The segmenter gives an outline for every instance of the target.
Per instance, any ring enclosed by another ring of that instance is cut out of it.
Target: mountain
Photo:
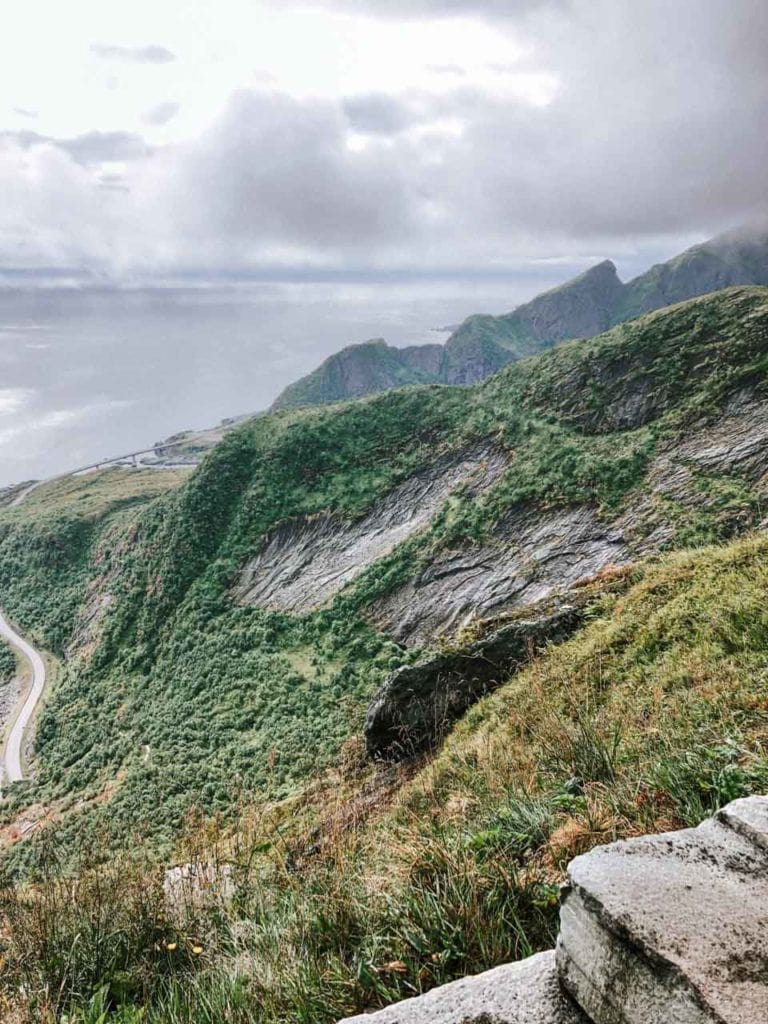
[[[31,1000],[29,1021],[45,1019],[54,992],[59,1019],[127,1024],[194,1020],[333,1021],[552,945],[565,863],[603,841],[696,824],[729,800],[768,788],[765,742],[768,552],[764,521],[768,467],[768,288],[736,287],[684,302],[505,367],[482,383],[460,388],[403,388],[336,405],[265,415],[234,426],[191,473],[122,468],[41,484],[18,506],[0,508],[0,591],[3,608],[19,632],[50,653],[51,681],[29,749],[31,779],[5,787],[0,828],[3,952],[0,1004]],[[179,875],[192,889],[181,907],[168,894]],[[12,874],[35,878],[35,887],[13,889]],[[601,316],[599,303],[579,316]]]
[[[594,336],[611,326],[674,303],[733,285],[768,285],[768,231],[758,230],[731,232],[694,247],[623,285],[612,262],[606,259],[570,281],[501,316],[472,315],[453,331],[442,349],[437,345],[394,349],[381,340],[347,348],[325,361],[317,370],[284,390],[271,408],[283,409],[343,400],[399,386],[422,383],[471,384],[486,378],[508,364],[569,339]]]
[[[273,409],[290,408],[329,403],[379,392],[394,387],[433,382],[439,378],[444,349],[439,344],[407,347],[400,349],[390,346],[382,339],[374,339],[361,344],[350,346],[329,357],[314,371],[285,389],[273,405]]]

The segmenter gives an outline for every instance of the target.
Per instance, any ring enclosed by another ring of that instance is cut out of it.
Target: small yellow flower
[[[170,942],[166,944],[166,949],[171,952],[175,951],[177,948],[177,943],[175,942]]]
[[[197,943],[192,946],[192,953],[195,955],[200,955],[203,951],[203,947]]]

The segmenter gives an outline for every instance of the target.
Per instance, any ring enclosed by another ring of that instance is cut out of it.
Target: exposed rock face
[[[572,585],[613,565],[624,566],[671,543],[675,535],[674,509],[687,516],[711,508],[715,500],[709,489],[698,485],[696,473],[736,474],[762,493],[768,491],[768,402],[755,401],[746,393],[734,398],[718,423],[695,432],[661,453],[650,464],[643,489],[616,519],[606,522],[588,505],[551,511],[527,505],[510,510],[497,525],[492,542],[440,551],[427,568],[371,606],[370,615],[378,626],[405,644],[421,646],[437,636],[450,635],[476,617],[524,608],[568,590]],[[746,513],[735,510],[731,529],[735,533],[749,525]]]
[[[409,645],[423,645],[436,636],[454,633],[475,617],[533,605],[612,565],[622,565],[631,562],[634,556],[621,531],[601,522],[593,509],[586,507],[544,511],[530,506],[523,506],[510,511],[498,524],[493,542],[440,552],[428,568],[371,606],[371,615],[379,627]]]
[[[525,505],[511,508],[497,524],[489,541],[439,550],[424,569],[368,607],[367,615],[378,627],[407,645],[424,646],[439,637],[452,635],[475,618],[525,609],[615,565],[624,566],[673,542],[677,523],[714,507],[718,496],[700,482],[701,474],[733,474],[768,499],[768,403],[747,386],[732,396],[718,422],[690,433],[659,451],[649,466],[642,489],[617,518],[607,521],[588,505],[556,509]],[[268,535],[258,555],[242,569],[235,591],[238,600],[276,610],[306,613],[328,601],[371,564],[417,532],[426,528],[459,485],[479,493],[491,485],[509,465],[502,450],[483,447],[437,460],[432,467],[397,486],[362,518],[353,522],[333,514],[285,522]],[[734,534],[750,525],[750,509],[735,506],[726,529]]]
[[[512,316],[526,327],[528,333],[539,340],[550,343],[577,337],[593,337],[611,326],[616,305],[624,289],[613,262],[606,259],[566,284],[543,294],[525,305],[517,308]]]
[[[754,1024],[768,1020],[768,799],[753,798],[733,803],[698,828],[660,836],[644,837],[599,848],[572,861],[561,910],[561,931],[558,947],[558,967],[563,984],[596,1024]]]
[[[554,613],[529,620],[520,620],[510,623],[483,639],[455,653],[442,654],[396,670],[384,684],[369,707],[364,728],[367,753],[374,758],[396,761],[439,745],[447,730],[460,715],[483,695],[497,686],[513,671],[519,668],[548,643],[562,641],[578,627],[583,617],[581,610],[573,606],[565,606]]]
[[[588,505],[556,509],[525,505],[509,509],[487,541],[436,551],[429,564],[369,607],[367,613],[376,626],[406,644],[421,646],[456,632],[475,618],[522,609],[560,593],[612,565],[626,565],[673,542],[676,535],[675,514],[706,513],[717,503],[717,493],[701,482],[701,474],[733,474],[768,500],[768,402],[750,385],[732,394],[721,418],[670,443],[650,462],[642,489],[618,517],[608,522]],[[512,464],[501,451],[486,447],[437,460],[431,468],[399,484],[364,517],[353,522],[331,514],[286,522],[271,532],[258,555],[243,568],[235,593],[240,600],[278,610],[306,612],[333,598],[363,570],[428,524],[459,485],[481,492]],[[752,525],[750,507],[734,507],[727,531],[734,532]],[[645,411],[615,404],[604,407],[613,416],[645,418]]]
[[[561,930],[555,959],[548,953],[455,982],[373,1014],[349,1018],[340,1024],[639,1024],[764,1024],[768,1019],[768,797],[753,797],[733,802],[698,828],[600,846],[571,862],[561,904]]]
[[[243,568],[234,592],[237,599],[273,610],[306,612],[320,607],[371,564],[427,525],[451,493],[459,486],[471,486],[479,491],[490,485],[507,465],[507,456],[501,449],[481,448],[439,459],[426,471],[415,475],[396,487],[361,519],[352,522],[330,514],[286,522],[270,533],[257,557]]]
[[[348,1018],[339,1024],[588,1024],[587,1020],[559,986],[555,968],[554,955],[548,951],[516,964],[503,966],[479,975],[463,979],[433,990],[423,996],[407,1000],[373,1014]]]

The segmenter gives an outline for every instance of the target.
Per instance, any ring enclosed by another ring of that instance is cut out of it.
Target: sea
[[[343,346],[381,336],[395,346],[445,341],[448,328],[475,312],[504,313],[558,278],[535,280],[368,282],[256,283],[220,286],[116,288],[70,287],[0,288],[0,487],[63,473],[101,459],[140,449],[180,431],[210,427],[226,418],[265,410],[285,385],[299,378]]]

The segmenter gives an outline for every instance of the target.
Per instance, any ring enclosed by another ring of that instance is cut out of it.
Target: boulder
[[[513,621],[484,638],[460,650],[442,654],[397,670],[390,676],[376,695],[368,710],[364,727],[366,748],[370,757],[381,760],[398,761],[437,747],[453,722],[481,697],[497,686],[547,644],[564,640],[578,627],[583,618],[583,609],[568,603],[552,613],[537,618]]]

